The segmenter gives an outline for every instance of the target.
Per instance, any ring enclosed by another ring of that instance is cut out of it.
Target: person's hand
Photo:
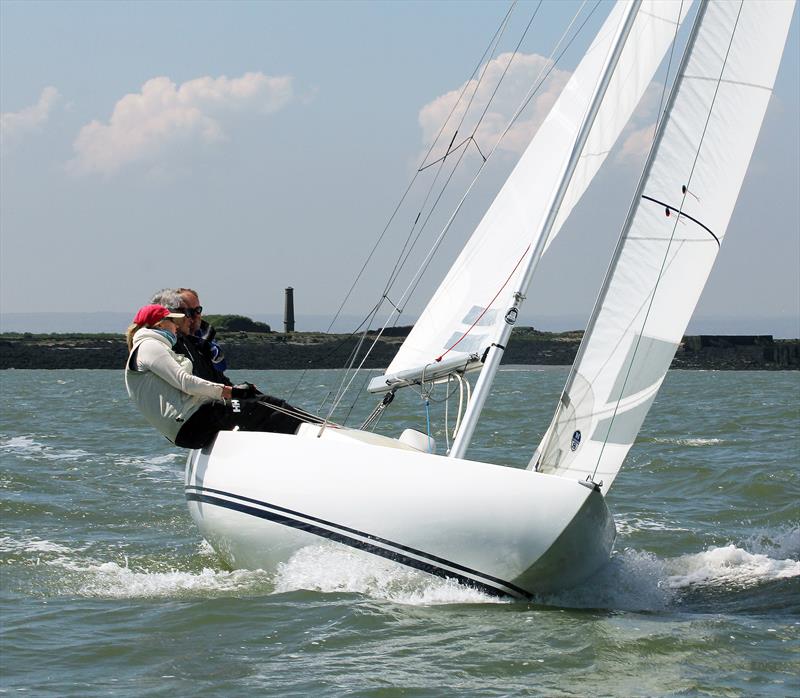
[[[232,388],[231,386],[223,385],[222,388],[222,399],[223,399],[227,400],[232,399],[233,395],[232,392]]]
[[[245,399],[255,397],[258,392],[254,385],[247,383],[243,383],[232,386],[232,396],[236,399]]]

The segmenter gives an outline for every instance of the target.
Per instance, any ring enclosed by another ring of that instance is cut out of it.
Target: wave
[[[34,435],[21,435],[0,440],[0,452],[20,457],[27,460],[32,459],[41,459],[59,461],[72,461],[81,460],[93,455],[82,449],[65,449],[61,450],[37,441]]]
[[[536,598],[549,605],[588,608],[602,608],[635,611],[660,611],[679,605],[686,611],[696,608],[707,610],[708,598],[740,595],[739,609],[744,610],[750,605],[762,603],[757,599],[763,587],[800,577],[800,562],[797,557],[800,540],[800,528],[787,528],[772,534],[763,533],[738,545],[733,543],[709,548],[701,552],[685,554],[671,558],[661,558],[650,552],[627,549],[613,555],[609,563],[590,580],[577,588]]]
[[[176,570],[156,571],[145,569],[138,570],[112,562],[87,565],[79,570],[84,573],[84,579],[75,593],[81,596],[107,598],[170,598],[226,596],[261,592],[270,593],[271,587],[269,575],[262,571],[239,570],[227,571],[204,568],[196,572]]]
[[[732,544],[726,546],[713,548],[701,553],[684,555],[669,562],[667,566],[668,575],[667,580],[671,588],[678,589],[700,586],[709,586],[750,587],[766,582],[800,576],[800,561],[789,559],[774,559],[765,554],[749,552]]]
[[[111,562],[86,553],[86,547],[71,546],[34,537],[19,539],[2,537],[0,544],[7,572],[13,566],[37,568],[39,591],[47,595],[72,595],[100,598],[171,598],[268,595],[304,591],[326,594],[349,593],[411,606],[467,604],[514,604],[513,600],[494,597],[451,580],[439,578],[366,553],[327,542],[305,547],[271,574],[261,570],[221,570],[219,560],[205,541],[188,557],[172,555],[167,559],[135,561],[132,565],[127,558]],[[760,605],[764,596],[773,596],[774,585],[800,579],[800,526],[760,534],[739,545],[734,543],[664,559],[652,553],[628,548],[614,554],[607,565],[581,586],[560,592],[534,596],[534,603],[546,606],[658,612],[679,606],[684,612],[714,610],[715,604],[724,602],[732,610],[744,610]]]
[[[637,611],[660,611],[679,605],[687,612],[686,594],[700,587],[717,590],[754,589],[775,581],[800,577],[800,562],[731,545],[665,559],[649,552],[628,549],[614,555],[607,565],[590,580],[579,587],[554,594],[536,595],[534,602],[550,606],[581,608],[601,608]],[[451,580],[438,578],[368,554],[329,543],[302,548],[287,562],[281,565],[272,581],[276,593],[304,590],[322,593],[353,593],[407,605],[477,604],[515,603],[509,599],[499,599]],[[762,545],[772,545],[773,553],[797,544],[800,528],[762,539]]]
[[[657,437],[650,440],[654,443],[658,443],[673,444],[681,446],[698,447],[717,445],[724,443],[724,440],[719,438],[671,438]]]
[[[615,522],[619,536],[624,537],[636,532],[643,531],[682,532],[690,531],[690,529],[675,522],[639,517],[626,518],[620,515]]]
[[[33,552],[38,553],[51,553],[64,555],[73,551],[69,548],[61,544],[35,537],[24,539],[16,539],[6,536],[0,538],[0,553],[5,553],[16,554]]]
[[[146,473],[167,473],[174,474],[176,471],[175,465],[184,462],[186,457],[185,454],[176,452],[169,453],[151,456],[120,454],[109,454],[113,459],[115,465],[123,467],[132,467],[137,468]]]
[[[307,590],[325,593],[354,593],[408,605],[426,605],[480,603],[506,603],[510,602],[460,584],[453,579],[441,579],[385,559],[330,543],[323,543],[303,548],[295,553],[289,561],[280,565],[274,581],[276,592]]]
[[[48,438],[30,434],[0,439],[0,452],[27,460],[74,461],[90,458],[97,458],[99,454],[94,454],[82,449],[65,449],[49,445],[40,440]],[[145,471],[152,471],[165,470],[174,471],[174,464],[185,460],[185,453],[173,451],[150,456],[108,453],[104,455],[112,458],[116,465],[141,467]]]

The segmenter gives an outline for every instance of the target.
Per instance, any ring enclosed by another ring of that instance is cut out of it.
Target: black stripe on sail
[[[719,248],[721,245],[719,238],[706,226],[701,222],[688,214],[670,205],[656,199],[643,194],[642,198],[665,207],[669,211],[673,211],[681,216],[689,219],[701,227],[711,235],[717,243]]]
[[[513,584],[459,564],[376,536],[261,501],[205,487],[199,493],[187,489],[185,494],[187,501],[196,501],[218,506],[267,520],[347,545],[443,578],[452,578],[468,586],[472,586],[492,595],[499,596],[509,595],[528,599],[532,596],[523,589]],[[482,578],[487,581],[480,581],[440,566],[445,565]],[[232,501],[204,493],[211,492],[243,501]],[[271,511],[259,508],[241,502],[247,502],[272,509]],[[426,559],[420,560],[398,551],[403,551]],[[312,522],[316,522],[339,530],[330,530]],[[365,537],[366,541],[360,540],[347,533]],[[383,546],[391,546],[398,550],[392,550]],[[302,517],[305,521],[292,517]]]

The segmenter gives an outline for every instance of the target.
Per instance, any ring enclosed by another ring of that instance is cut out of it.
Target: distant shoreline
[[[224,348],[230,368],[244,370],[338,368],[344,367],[359,338],[352,335],[301,332],[289,334],[280,333],[220,332],[218,338]],[[58,334],[2,333],[0,337],[0,369],[115,369],[124,366],[127,353],[124,337],[119,334],[92,334],[80,333]],[[684,337],[670,367],[674,369],[733,370],[800,370],[800,339],[776,340],[770,335],[697,335]],[[517,327],[504,354],[503,365],[571,365],[583,335],[580,331],[555,333],[541,332],[529,327]],[[391,334],[386,334],[378,340],[365,364],[366,368],[380,369],[388,366],[407,333],[408,328],[396,328]]]

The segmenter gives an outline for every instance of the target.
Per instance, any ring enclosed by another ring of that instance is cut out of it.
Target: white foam
[[[178,463],[182,465],[186,455],[180,453],[173,452],[154,456],[106,454],[113,457],[115,465],[123,467],[131,467],[136,468],[148,474],[168,474],[173,475],[179,470],[175,467]]]
[[[23,435],[0,440],[0,450],[7,452],[26,459],[42,459],[59,461],[63,460],[74,461],[90,456],[90,453],[81,449],[66,449],[62,450],[43,444],[30,435]]]
[[[780,528],[777,532],[762,531],[754,533],[744,541],[743,546],[747,549],[757,553],[764,553],[773,558],[783,559],[788,558],[796,559],[800,558],[800,527],[788,527]]]
[[[681,556],[667,562],[668,582],[671,588],[678,589],[691,586],[710,586],[727,585],[741,587],[747,587],[774,580],[800,576],[800,561],[789,559],[774,559],[763,553],[752,553],[732,544],[722,547],[716,547],[700,553]]]
[[[660,520],[635,517],[627,519],[620,516],[615,522],[619,536],[624,537],[638,531],[667,531],[674,532],[689,531],[686,527],[675,524],[677,523]]]
[[[63,555],[71,553],[71,549],[63,545],[35,537],[22,539],[18,539],[7,537],[0,537],[0,552],[11,553],[27,552],[46,553],[51,553]]]
[[[554,593],[537,596],[537,600],[548,605],[576,608],[606,608],[635,611],[659,611],[665,609],[674,601],[676,594],[665,582],[666,578],[664,562],[654,554],[630,549],[626,549],[613,555],[608,564],[579,587]]]
[[[302,548],[288,561],[280,565],[274,580],[276,593],[302,589],[330,593],[355,593],[409,605],[426,605],[476,603],[502,603],[506,601],[483,593],[473,588],[467,587],[452,580],[442,579],[360,551],[326,543]]]
[[[0,446],[4,451],[17,452],[33,452],[38,453],[43,449],[43,445],[29,436],[16,436],[0,441]]]
[[[88,579],[84,579],[77,592],[81,596],[109,598],[156,598],[192,595],[225,595],[244,592],[251,593],[263,588],[265,592],[271,591],[269,575],[260,570],[253,571],[247,570],[223,571],[204,568],[198,572],[191,572],[176,570],[165,571],[137,570],[111,562],[86,566],[82,570],[88,574]]]
[[[717,438],[685,438],[681,439],[669,438],[660,438],[658,437],[653,439],[653,442],[658,443],[662,443],[675,444],[681,446],[699,447],[717,445],[725,442],[721,439]]]

